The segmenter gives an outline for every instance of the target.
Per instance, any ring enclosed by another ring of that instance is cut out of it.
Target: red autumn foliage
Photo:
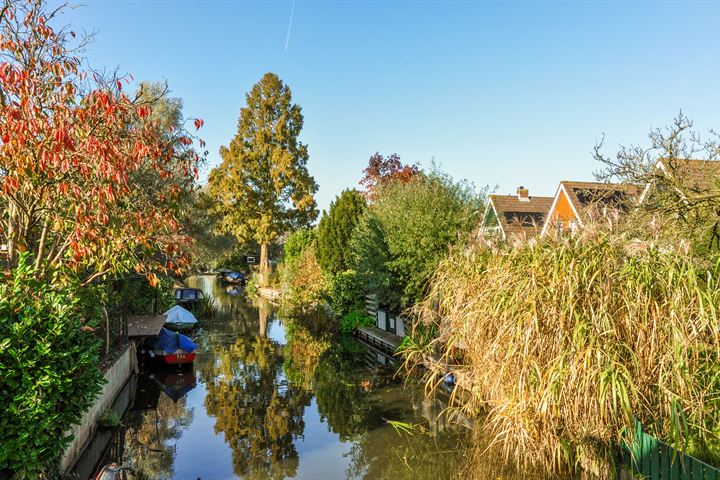
[[[377,151],[369,160],[368,167],[363,171],[364,176],[359,183],[366,189],[364,193],[367,199],[372,201],[375,197],[379,186],[385,182],[392,180],[396,180],[405,183],[409,182],[412,178],[420,172],[418,164],[404,165],[400,160],[400,155],[393,153],[386,158]]]
[[[87,281],[113,271],[132,269],[146,273],[170,263],[177,268],[187,265],[183,252],[190,240],[181,233],[178,201],[192,189],[199,158],[191,146],[195,138],[183,128],[164,132],[152,118],[152,106],[129,97],[122,90],[123,77],[104,78],[93,72],[90,81],[77,54],[83,43],[74,48],[69,45],[74,33],[48,26],[56,11],[49,10],[41,0],[14,1],[6,0],[0,8],[0,200],[0,244],[8,243],[8,265],[13,266],[22,250],[34,253],[38,265],[63,264],[78,271]],[[195,127],[202,126],[202,120],[195,120]]]

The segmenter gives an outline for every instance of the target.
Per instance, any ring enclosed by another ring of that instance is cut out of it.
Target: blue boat
[[[151,356],[159,359],[163,362],[170,365],[180,365],[194,362],[195,356],[196,344],[188,337],[180,333],[171,331],[165,328],[162,328],[156,341],[154,342]]]

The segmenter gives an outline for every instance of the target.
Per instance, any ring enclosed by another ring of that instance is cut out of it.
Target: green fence
[[[664,442],[644,432],[640,424],[636,423],[634,438],[634,444],[625,450],[623,463],[636,477],[651,480],[720,480],[720,470],[709,465],[693,457],[680,452]]]

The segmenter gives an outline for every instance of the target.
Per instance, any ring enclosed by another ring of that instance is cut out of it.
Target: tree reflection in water
[[[313,392],[319,413],[331,431],[338,434],[341,441],[353,443],[349,455],[351,462],[346,472],[348,478],[378,479],[383,478],[404,478],[421,479],[452,478],[463,470],[465,445],[457,429],[444,429],[446,425],[437,423],[442,409],[439,403],[424,398],[421,388],[403,388],[401,379],[394,376],[395,368],[386,368],[376,363],[377,354],[370,351],[352,338],[314,333],[304,326],[302,320],[296,319],[286,323],[287,340],[285,369],[292,381]],[[387,421],[394,420],[423,423],[412,435],[398,433]]]
[[[284,347],[265,336],[268,317],[267,310],[254,310],[254,336],[240,331],[235,341],[226,345],[216,345],[212,360],[200,368],[201,378],[207,389],[205,404],[208,414],[216,418],[215,432],[224,434],[225,441],[231,446],[234,471],[237,475],[249,478],[278,478],[292,477],[297,473],[298,457],[294,440],[302,436],[304,431],[304,409],[310,404],[311,393],[288,382],[283,374]],[[236,326],[250,324],[250,322],[239,322]]]
[[[320,477],[326,471],[337,477],[376,479],[501,478],[505,480],[523,478],[499,461],[501,452],[486,453],[487,442],[441,420],[442,403],[424,397],[422,385],[405,385],[409,380],[393,376],[396,368],[381,365],[392,360],[350,338],[338,335],[331,320],[316,312],[309,316],[279,314],[267,304],[253,305],[241,295],[229,295],[213,277],[200,277],[193,285],[214,296],[221,313],[212,319],[203,319],[197,335],[198,353],[193,368],[202,387],[176,402],[159,390],[156,381],[142,375],[139,384],[134,410],[126,417],[125,452],[122,456],[131,460],[135,480],[181,478],[228,478],[230,470],[243,479],[267,478]],[[191,431],[204,432],[211,428],[228,449],[195,448],[208,437],[186,432],[192,422]],[[395,430],[387,421],[392,420],[421,426],[408,435]],[[145,400],[143,391],[154,392],[155,396]],[[199,409],[196,418],[189,404]],[[164,377],[165,384],[174,382]]]
[[[170,479],[174,477],[173,466],[175,455],[174,443],[181,436],[182,432],[193,421],[193,410],[186,407],[186,397],[175,401],[164,393],[159,391],[159,386],[147,376],[141,376],[139,382],[136,402],[149,401],[149,405],[140,405],[138,410],[130,412],[125,420],[127,427],[125,435],[125,456],[132,459],[133,473],[133,480],[155,480]]]
[[[344,475],[355,478],[454,478],[464,460],[463,444],[468,433],[446,428],[436,422],[438,409],[429,407],[420,388],[403,388],[403,380],[393,376],[394,370],[373,364],[375,356],[353,339],[339,336],[334,330],[332,321],[317,311],[302,317],[281,313],[283,334],[277,327],[277,312],[267,304],[252,305],[240,295],[230,297],[214,279],[205,279],[206,285],[196,285],[215,296],[223,314],[204,323],[195,367],[207,393],[204,400],[205,411],[214,419],[214,433],[222,434],[231,451],[234,474],[246,478],[288,478],[302,474],[297,446],[304,439],[306,410],[314,396],[320,420],[347,445],[347,456],[323,460],[348,466]],[[424,425],[425,434],[401,435],[388,424],[388,419]]]

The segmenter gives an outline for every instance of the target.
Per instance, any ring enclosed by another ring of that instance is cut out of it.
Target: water
[[[134,380],[134,400],[101,463],[113,461],[131,464],[134,479],[283,479],[336,479],[351,478],[434,479],[461,476],[469,434],[466,428],[448,426],[444,420],[441,402],[424,398],[421,387],[393,375],[397,367],[396,360],[350,339],[319,335],[320,327],[282,318],[267,302],[254,306],[241,294],[225,288],[210,276],[193,278],[190,283],[213,297],[224,312],[210,320],[201,320],[201,328],[196,335],[198,351],[193,370],[161,370],[149,367]],[[409,434],[391,425],[392,421],[414,425]]]

